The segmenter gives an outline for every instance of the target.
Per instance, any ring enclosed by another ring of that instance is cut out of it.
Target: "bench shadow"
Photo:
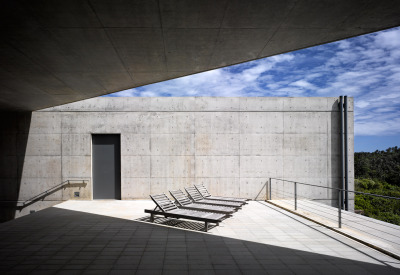
[[[172,273],[187,274],[268,274],[272,273],[287,274],[341,274],[345,273],[360,274],[399,274],[400,270],[389,265],[385,262],[366,255],[351,260],[351,250],[348,258],[344,258],[237,239],[213,235],[206,233],[179,229],[174,227],[199,230],[204,224],[170,219],[157,218],[157,223],[172,227],[161,226],[144,222],[149,217],[134,221],[52,207],[14,220],[0,224],[0,272],[4,274],[13,273],[29,274],[55,273],[78,274],[125,273],[132,272],[154,274]]]
[[[204,232],[204,222],[196,222],[183,220],[168,218],[158,217],[154,217],[154,222],[152,223],[158,224],[172,226],[177,228],[190,229],[188,230],[199,231]],[[145,217],[143,217],[135,220],[138,221],[151,223],[150,219],[150,215]],[[209,224],[208,226],[208,230],[212,229],[217,226],[214,224]]]
[[[168,218],[158,217],[154,217],[154,219],[153,223],[157,224],[170,226],[178,228],[187,229],[191,230],[204,232],[205,228],[204,222],[198,222]],[[150,215],[146,216],[138,219],[135,221],[139,221],[151,223],[150,216]],[[214,224],[209,224],[208,226],[208,230],[210,230],[216,227],[216,225]]]

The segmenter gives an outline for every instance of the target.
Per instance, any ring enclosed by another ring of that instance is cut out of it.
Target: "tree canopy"
[[[355,178],[365,178],[378,179],[386,182],[392,185],[400,186],[400,149],[396,146],[387,149],[384,151],[376,151],[371,153],[367,152],[360,152],[354,154],[354,160]]]
[[[357,191],[393,197],[400,197],[400,149],[396,146],[383,151],[377,151],[370,153],[361,152],[354,155],[355,181],[355,190]],[[355,199],[355,209],[362,211],[363,215],[367,216],[387,222],[400,225],[400,200],[382,198],[361,194],[356,194]]]

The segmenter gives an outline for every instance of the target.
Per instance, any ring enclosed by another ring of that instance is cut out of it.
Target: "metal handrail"
[[[276,178],[268,178],[287,182],[296,183],[304,185],[312,186],[317,187],[334,190],[352,192],[350,193],[355,193],[368,195],[385,198],[400,200],[400,197],[394,197],[386,196],[370,193],[363,193],[365,192],[347,190],[339,188],[327,187],[318,185],[303,183],[301,182],[288,180]]]
[[[361,194],[370,195],[372,196],[385,198],[392,199],[400,200],[400,198],[399,197],[395,197],[380,195],[371,193],[367,193],[356,191],[347,190],[347,192],[349,192]]]
[[[337,190],[338,192],[338,227],[341,228],[342,226],[342,213],[341,213],[343,205],[343,198],[344,200],[343,191],[348,192],[367,195],[383,198],[391,199],[400,200],[400,198],[398,197],[394,197],[375,194],[356,191],[346,190],[339,188],[329,187],[311,184],[288,180],[278,178],[274,178],[270,177],[269,180],[269,185],[268,189],[269,193],[269,200],[273,199],[272,198],[272,179],[284,182],[289,182],[294,183],[294,209],[297,210],[297,184],[305,185],[310,186],[328,189],[333,190]]]
[[[10,203],[16,204],[15,207],[17,208],[21,208],[21,209],[37,201],[46,196],[51,194],[59,189],[64,187],[65,186],[75,184],[85,184],[89,181],[87,180],[67,180],[50,188],[49,189],[22,202],[21,200],[8,200],[0,201],[1,204],[5,203],[9,204]]]
[[[52,187],[45,191],[29,199],[24,201],[23,203],[22,201],[22,206],[23,206],[29,202],[31,202],[35,200],[37,198],[39,198],[44,195],[49,193],[52,189],[54,189],[58,187],[61,187],[66,184],[69,184],[69,180],[67,180],[57,185]]]
[[[55,189],[62,187],[65,185],[70,185],[72,181],[73,182],[78,182],[83,184],[86,183],[87,180],[66,180],[66,181],[59,183],[61,184],[56,185],[41,193],[27,200],[22,203],[22,207],[29,203],[30,203],[43,196],[47,194],[48,194]]]

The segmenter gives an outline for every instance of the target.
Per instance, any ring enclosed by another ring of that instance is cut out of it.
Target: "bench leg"
[[[150,222],[154,222],[154,214],[152,214],[151,213]]]
[[[205,222],[205,227],[204,231],[207,232],[208,232],[208,222]]]

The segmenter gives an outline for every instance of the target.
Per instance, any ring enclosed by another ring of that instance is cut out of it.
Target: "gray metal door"
[[[120,157],[120,135],[114,134],[92,134],[92,151],[93,195],[93,199],[121,199],[121,180]]]

